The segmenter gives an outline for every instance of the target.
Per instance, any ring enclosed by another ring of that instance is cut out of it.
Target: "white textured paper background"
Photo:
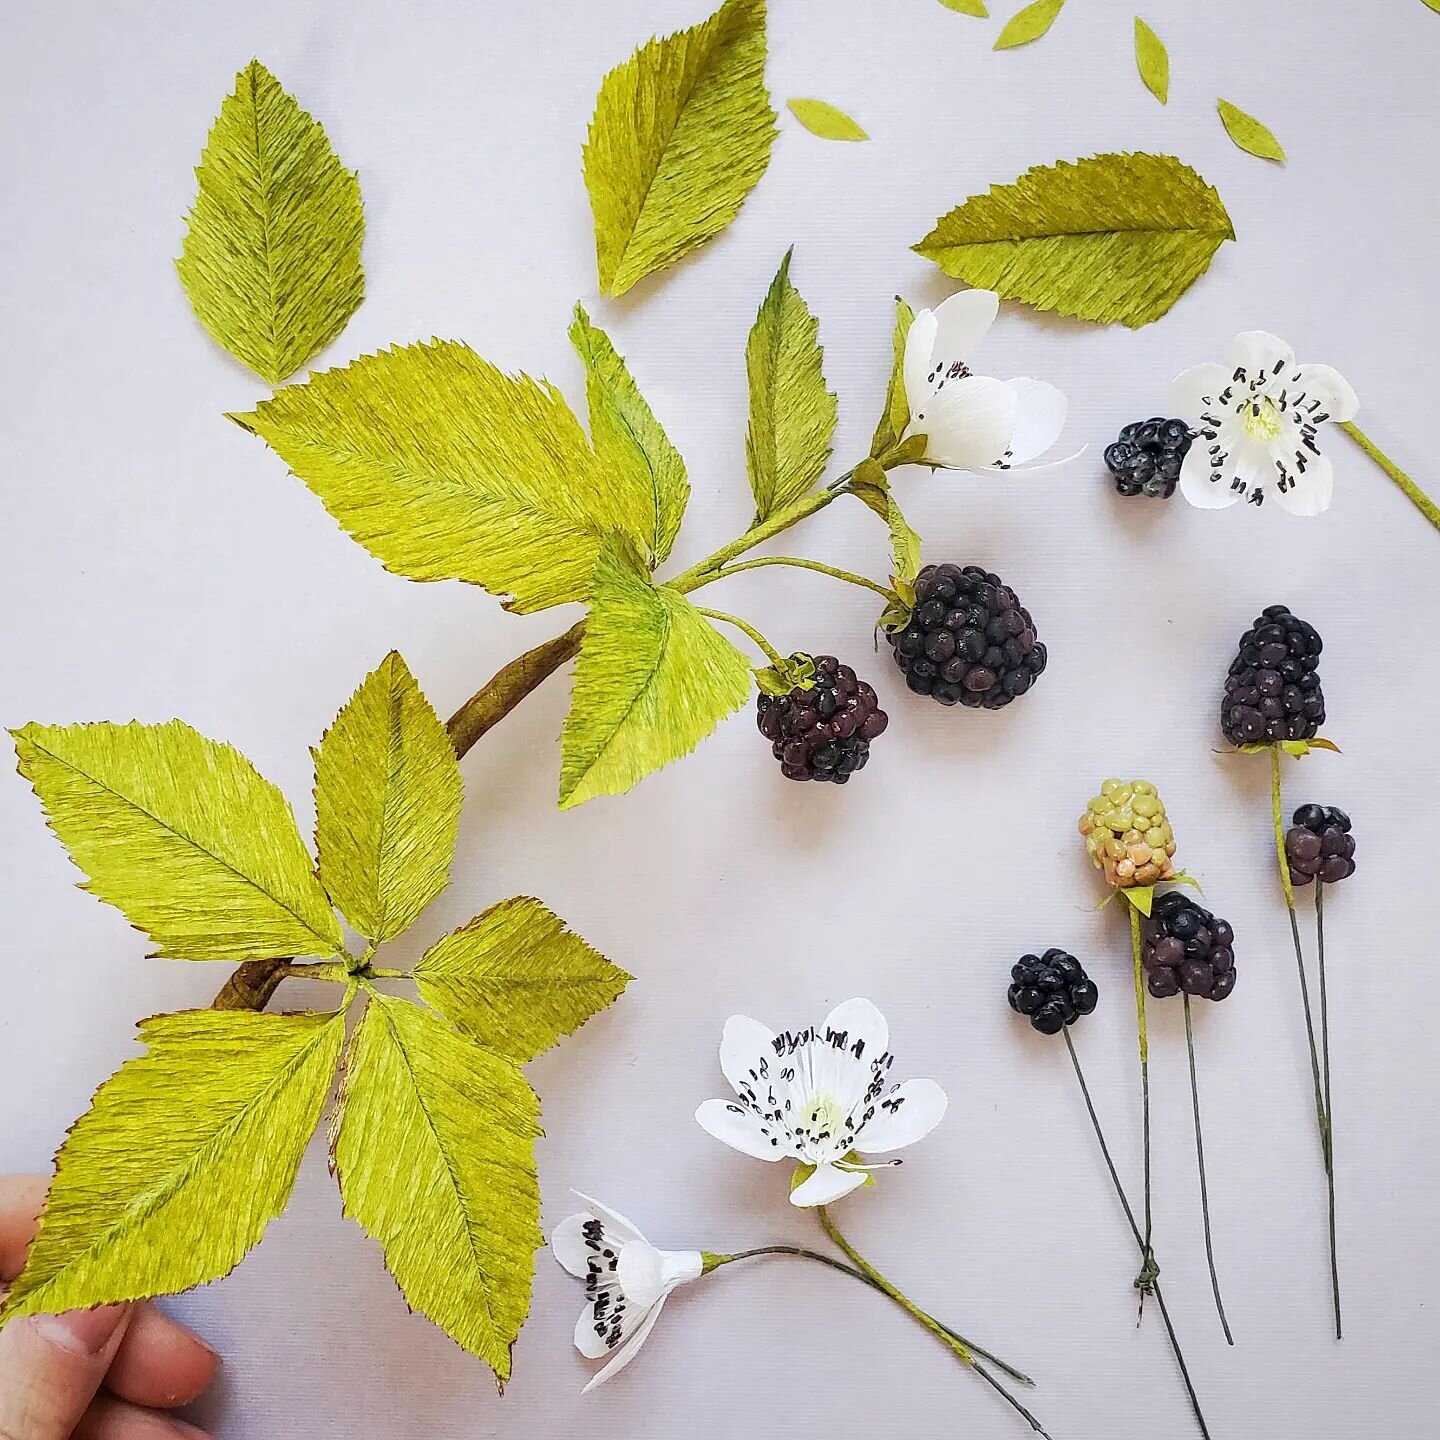
[[[1037,163],[1120,147],[1172,151],[1197,166],[1225,197],[1240,237],[1166,319],[1136,334],[1005,310],[982,360],[991,374],[1038,373],[1067,388],[1084,460],[1062,474],[1004,482],[904,472],[897,487],[932,559],[984,562],[1017,588],[1050,648],[1050,670],[1029,697],[1002,714],[945,711],[909,696],[870,645],[871,601],[811,574],[771,572],[731,580],[711,603],[746,612],[783,648],[836,649],[876,680],[893,719],[865,774],[843,792],[783,784],[748,714],[633,794],[562,815],[553,807],[566,683],[553,680],[471,755],[455,885],[415,929],[415,947],[510,893],[537,893],[639,978],[621,1004],[532,1067],[549,1132],[540,1153],[548,1225],[567,1213],[574,1184],[632,1213],[660,1244],[722,1249],[819,1234],[787,1206],[783,1173],[722,1149],[691,1122],[694,1105],[721,1088],[714,1047],[730,1010],[795,1025],[860,992],[888,1012],[900,1074],[934,1074],[954,1097],[950,1117],[904,1168],[838,1208],[858,1245],[925,1304],[1041,1379],[1033,1404],[1058,1440],[1151,1440],[1193,1432],[1159,1324],[1133,1328],[1132,1250],[1060,1047],[1024,1030],[1003,1005],[1006,968],[1021,951],[1060,943],[1082,956],[1102,985],[1102,1008],[1076,1035],[1126,1175],[1136,1177],[1138,1118],[1125,927],[1084,862],[1074,816],[1105,774],[1139,773],[1161,784],[1187,865],[1238,931],[1239,988],[1197,1016],[1218,1256],[1238,1346],[1221,1343],[1203,1269],[1179,1009],[1154,1007],[1157,1241],[1168,1291],[1217,1437],[1420,1434],[1436,1406],[1440,1062],[1434,1044],[1435,705],[1440,539],[1342,435],[1332,437],[1338,500],[1320,521],[1116,498],[1098,456],[1121,423],[1159,410],[1172,372],[1220,354],[1235,329],[1269,327],[1353,380],[1371,433],[1433,491],[1440,19],[1417,0],[1153,0],[1144,12],[1171,48],[1173,99],[1161,109],[1134,74],[1129,6],[1075,0],[1039,45],[992,54],[997,28],[922,0],[776,0],[769,76],[774,96],[818,95],[851,111],[875,137],[867,146],[827,145],[784,118],[770,171],[727,235],[621,303],[597,301],[579,149],[600,74],[646,36],[700,19],[703,3],[96,3],[7,7],[0,71],[1,722],[181,717],[240,746],[310,816],[308,748],[364,672],[395,645],[446,714],[501,663],[571,622],[573,612],[513,619],[479,590],[392,578],[343,534],[270,452],[221,417],[265,393],[195,325],[173,271],[200,143],[237,69],[257,54],[324,124],[365,193],[368,300],[322,363],[435,334],[581,390],[564,332],[577,296],[612,334],[689,465],[695,495],[673,565],[685,567],[745,526],[743,337],[785,247],[821,324],[845,464],[866,445],[887,371],[892,294],[934,304],[948,286],[908,248],[951,203]],[[633,1439],[1025,1433],[989,1392],[894,1308],[843,1279],[787,1260],[727,1271],[678,1298],[624,1380],[584,1400],[570,1337],[580,1291],[544,1254],[509,1392],[404,1305],[370,1244],[342,1217],[317,1144],[287,1214],[231,1279],[174,1303],[226,1353],[224,1379],[197,1417],[229,1440],[311,1435]],[[22,781],[0,775],[0,1169],[41,1169],[95,1085],[131,1053],[135,1018],[209,1000],[226,967],[152,961],[118,913],[87,897]],[[1265,761],[1217,755],[1216,697],[1237,637],[1264,604],[1283,600],[1322,629],[1329,732],[1346,751],[1287,767],[1287,800],[1341,803],[1356,815],[1360,870],[1331,903],[1336,1133],[1347,1340],[1327,1336],[1323,1192],[1293,963],[1269,846]],[[883,575],[883,535],[862,506],[840,503],[787,538],[786,548]],[[1283,170],[1235,150],[1213,112],[1217,93],[1260,115],[1291,151]]]

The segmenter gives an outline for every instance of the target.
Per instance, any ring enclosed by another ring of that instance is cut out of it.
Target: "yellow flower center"
[[[1247,435],[1263,443],[1269,443],[1277,439],[1283,433],[1284,425],[1282,414],[1272,401],[1264,396],[1247,402],[1242,415],[1243,426]]]

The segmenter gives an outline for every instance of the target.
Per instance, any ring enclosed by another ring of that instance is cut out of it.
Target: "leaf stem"
[[[1138,908],[1129,905],[1133,971],[1137,1018],[1137,1037],[1142,1093],[1144,1214],[1144,1226],[1142,1248],[1142,1267],[1134,1283],[1140,1295],[1139,1309],[1142,1318],[1145,1296],[1153,1291],[1155,1277],[1158,1272],[1151,1243],[1153,1230],[1151,1136],[1151,1113],[1148,1056],[1148,1032],[1140,916]]]
[[[678,576],[662,583],[681,593],[688,593],[718,578],[718,573],[736,557],[761,544],[832,503],[840,491],[822,490],[813,492],[791,506],[782,509],[748,530],[741,536]]]
[[[1227,1343],[1233,1346],[1234,1341],[1221,1296],[1214,1256],[1203,1141],[1201,1116],[1192,1022],[1190,996],[1187,992],[1183,998],[1188,1060],[1196,1145],[1196,1150],[1206,1254],[1215,1305]]]
[[[707,618],[734,626],[748,636],[762,651],[773,666],[784,667],[785,659],[765,638],[759,631],[740,617],[721,611],[697,607],[699,613]]]
[[[1340,426],[1371,460],[1377,464],[1402,491],[1433,526],[1440,530],[1440,506],[1430,499],[1420,487],[1353,422],[1340,422]]]
[[[744,571],[770,566],[783,566],[811,570],[876,593],[891,602],[897,597],[888,587],[852,572],[817,561],[803,558],[802,557],[762,557],[728,565],[715,575],[714,579],[719,580]]]
[[[1333,1141],[1333,1105],[1331,1095],[1331,1074],[1329,1045],[1328,1002],[1324,931],[1324,905],[1325,883],[1316,878],[1316,921],[1320,1002],[1323,1085],[1328,1153],[1327,1178],[1328,1218],[1332,1294],[1336,1339],[1343,1338],[1338,1271]]]

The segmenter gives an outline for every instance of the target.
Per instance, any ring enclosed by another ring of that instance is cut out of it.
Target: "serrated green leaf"
[[[1029,170],[1014,183],[997,186],[951,210],[914,249],[954,277],[1043,309],[1103,323],[1119,321],[1135,329],[1162,316],[1206,269],[1219,246],[1235,234],[1219,194],[1188,166],[1168,155],[1106,154]]]
[[[900,579],[913,580],[922,566],[921,541],[919,535],[907,522],[892,492],[888,494],[886,519],[890,534],[894,574]]]
[[[378,943],[400,935],[444,888],[454,850],[463,793],[457,759],[445,729],[399,654],[392,651],[358,688],[314,751],[317,847],[320,878],[334,903],[362,936]]]
[[[286,1205],[305,1149],[327,1096],[344,1037],[343,1015],[272,1015],[240,1010],[203,1010],[156,1017],[140,1023],[140,1037],[149,1053],[129,1061],[99,1089],[89,1110],[74,1126],[61,1149],[40,1229],[0,1317],[62,1311],[180,1292],[228,1274]]]
[[[256,59],[238,74],[235,92],[224,101],[197,168],[198,193],[190,213],[178,271],[197,318],[213,339],[272,385],[279,384],[337,337],[365,295],[361,258],[364,218],[356,175],[341,165],[322,128]]]
[[[765,170],[776,131],[776,117],[765,88],[766,10],[764,0],[730,0],[700,25],[648,43],[603,78],[584,151],[584,175],[594,218],[599,282],[602,290],[617,297],[649,274],[666,267],[722,230],[733,218]]]
[[[984,0],[939,0],[940,3],[948,9],[958,13],[979,18],[988,18],[988,9]]]
[[[1168,103],[1170,72],[1168,52],[1163,42],[1155,31],[1141,17],[1136,16],[1134,22],[1134,38],[1137,66],[1141,77],[1146,86],[1162,105]]]
[[[994,45],[995,50],[1011,48],[1035,41],[1047,33],[1063,8],[1065,0],[1036,0],[1012,16],[1002,29]]]
[[[892,340],[893,357],[884,410],[878,422],[872,438],[871,457],[878,460],[886,456],[899,442],[908,427],[910,418],[909,403],[904,384],[903,362],[907,337],[914,318],[914,311],[903,298],[896,296],[896,317]]]
[[[905,519],[895,498],[884,468],[872,457],[857,466],[851,481],[851,491],[886,523],[890,536],[894,578],[900,581],[912,581],[921,566],[921,543],[918,535]],[[888,606],[882,621],[882,628],[893,628],[890,622],[907,609],[903,604]]]
[[[627,497],[627,510],[634,509],[631,532],[646,535],[645,552],[654,566],[668,558],[690,497],[685,463],[666,435],[605,332],[594,326],[582,306],[577,305],[569,336],[585,367],[592,444],[598,459]]]
[[[519,896],[497,904],[433,946],[415,967],[414,975],[421,998],[463,1032],[484,1045],[517,1061],[526,1061],[543,1052],[617,999],[632,978],[567,928],[562,920],[537,900]]]
[[[623,793],[654,770],[689,753],[749,697],[750,668],[744,657],[680,592],[652,584],[616,546],[604,550],[596,568],[590,615],[576,667],[571,705],[561,738],[560,806],[567,809],[599,795]]]
[[[99,723],[64,727],[31,724],[14,732],[20,772],[32,784],[54,831],[89,880],[84,887],[115,907],[156,942],[159,958],[240,961],[305,955],[328,957],[342,953],[343,937],[284,796],[231,747],[209,740],[178,720],[159,725]]]
[[[466,1039],[445,1022],[403,999],[373,995],[347,1054],[341,1098],[332,1130],[332,1150],[346,1213],[382,1245],[386,1264],[410,1306],[429,1317],[463,1347],[489,1364],[502,1386],[511,1373],[510,1349],[529,1311],[534,1252],[543,1241],[533,1145],[540,1132],[537,1097],[514,1064]]]
[[[1216,105],[1225,129],[1232,140],[1239,148],[1255,156],[1280,163],[1286,160],[1285,151],[1271,130],[1258,120],[1224,99],[1218,99]]]
[[[508,607],[524,613],[584,597],[603,536],[617,531],[648,550],[655,532],[635,533],[636,516],[625,487],[595,455],[563,396],[549,384],[503,373],[462,343],[435,341],[383,351],[284,389],[249,413],[229,417],[267,442],[349,533],[394,572],[419,580],[460,579],[513,598]]]
[[[787,107],[803,127],[821,138],[833,141],[856,142],[866,141],[870,138],[867,133],[852,117],[827,102],[812,98],[792,98],[787,101]]]
[[[747,469],[760,521],[802,498],[819,479],[828,460],[837,417],[837,398],[827,389],[823,372],[823,349],[818,342],[818,324],[789,278],[791,255],[788,251],[758,311],[747,341],[746,358],[750,405],[746,445]]]

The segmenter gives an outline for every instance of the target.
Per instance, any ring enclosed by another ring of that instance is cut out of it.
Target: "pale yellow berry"
[[[1112,778],[1104,781],[1078,823],[1093,863],[1103,871],[1110,885],[1123,887],[1154,884],[1175,874],[1171,861],[1176,849],[1172,829],[1154,784],[1144,781],[1127,782]]]

